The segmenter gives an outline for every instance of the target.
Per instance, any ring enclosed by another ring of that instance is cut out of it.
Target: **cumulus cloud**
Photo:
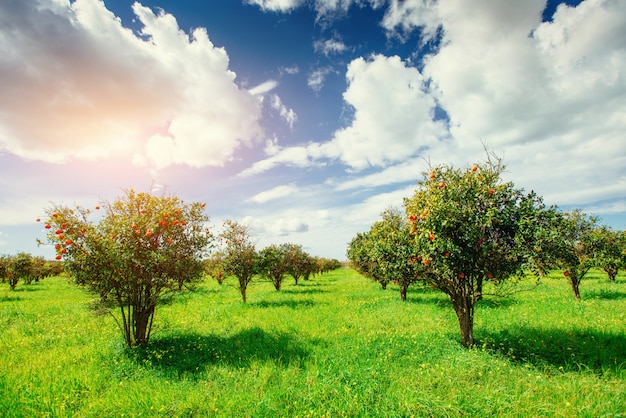
[[[236,148],[250,143],[263,134],[259,125],[260,103],[249,92],[237,86],[226,51],[213,45],[204,29],[197,29],[188,34],[181,31],[174,17],[163,12],[156,13],[138,3],[133,4],[133,10],[142,28],[137,34],[123,27],[119,19],[106,9],[103,2],[95,0],[78,0],[68,4],[48,0],[39,2],[0,2],[0,91],[0,147],[21,157],[56,162],[72,157],[100,157],[115,153],[136,154],[134,161],[159,168],[174,164],[186,164],[197,167],[222,164],[231,158]]]
[[[443,47],[425,63],[424,74],[432,80],[434,95],[450,117],[451,133],[461,148],[472,138],[486,138],[495,149],[505,150],[509,169],[528,188],[536,188],[554,203],[565,204],[586,203],[590,200],[608,198],[616,193],[626,195],[625,170],[626,157],[623,134],[626,128],[626,85],[623,69],[626,63],[626,4],[621,2],[588,0],[575,7],[560,5],[551,22],[540,22],[545,2],[505,2],[513,7],[493,7],[492,2],[480,2],[480,6],[452,0],[444,0],[436,4],[444,29]],[[446,151],[440,150],[439,159]]]
[[[344,101],[354,109],[354,116],[350,125],[335,132],[332,140],[324,146],[328,155],[339,158],[346,164],[355,169],[362,169],[371,166],[383,167],[391,163],[404,160],[424,148],[434,145],[447,135],[445,123],[433,119],[436,106],[435,100],[429,93],[423,77],[417,69],[408,66],[397,56],[388,57],[381,55],[376,55],[369,59],[357,58],[349,64],[346,76],[349,84],[344,96]]]
[[[351,120],[328,141],[295,149],[286,148],[255,165],[254,171],[259,172],[281,164],[307,164],[326,158],[339,160],[351,171],[379,169],[363,177],[336,181],[337,190],[393,184],[408,180],[404,168],[412,167],[411,161],[419,157],[428,158],[434,164],[444,163],[462,165],[484,159],[483,143],[503,157],[511,179],[526,189],[535,189],[550,202],[564,205],[587,204],[626,194],[626,149],[623,138],[626,127],[626,42],[626,3],[607,0],[587,0],[574,7],[561,4],[549,22],[542,22],[544,0],[494,2],[485,0],[470,3],[460,0],[407,0],[390,2],[382,24],[388,31],[408,31],[420,29],[425,41],[441,36],[440,46],[420,63],[421,71],[399,58],[380,55],[358,58],[350,62],[346,75],[348,86],[344,94],[344,103],[353,111]],[[321,85],[319,75],[310,85]]]

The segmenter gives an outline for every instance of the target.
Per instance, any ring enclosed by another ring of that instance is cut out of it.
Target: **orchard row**
[[[390,281],[400,285],[400,297],[405,300],[408,287],[414,284],[422,284],[442,291],[449,297],[458,317],[463,345],[473,346],[474,304],[483,298],[483,282],[491,282],[497,285],[516,277],[522,278],[530,272],[540,276],[550,269],[561,268],[570,283],[575,297],[580,300],[579,284],[592,267],[604,268],[611,281],[626,264],[626,233],[599,225],[597,219],[579,211],[563,212],[556,207],[546,207],[541,198],[534,193],[526,193],[509,182],[503,182],[500,177],[504,167],[496,156],[489,156],[488,161],[463,170],[447,166],[439,166],[424,174],[413,195],[404,201],[405,211],[390,209],[383,212],[381,220],[373,224],[369,231],[357,234],[349,244],[347,254],[351,265],[362,274],[378,282],[385,288]]]

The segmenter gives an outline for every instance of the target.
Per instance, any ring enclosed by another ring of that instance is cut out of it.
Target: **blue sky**
[[[54,250],[34,244],[46,234],[35,221],[51,203],[89,206],[120,196],[123,188],[176,194],[187,201],[203,201],[214,225],[231,218],[249,224],[260,248],[272,243],[297,242],[313,255],[344,259],[346,244],[357,232],[367,230],[385,208],[402,205],[429,164],[468,166],[484,159],[483,143],[502,157],[507,167],[506,179],[564,209],[579,208],[597,215],[611,227],[623,229],[626,224],[626,2],[606,0],[563,1],[519,0],[221,0],[201,1],[157,0],[8,0],[0,4],[0,254],[21,251],[52,257]]]

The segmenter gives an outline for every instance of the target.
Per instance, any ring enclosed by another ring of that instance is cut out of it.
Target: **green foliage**
[[[292,261],[288,259],[288,248],[284,244],[279,246],[275,244],[271,244],[258,252],[257,270],[261,277],[272,283],[276,290],[279,291],[281,287],[284,278],[287,273],[288,267],[288,263]]]
[[[121,320],[118,324],[129,347],[148,344],[156,305],[166,296],[200,279],[203,271],[202,257],[213,239],[205,225],[209,218],[203,213],[203,205],[199,203],[187,204],[174,196],[155,196],[148,193],[137,193],[131,189],[113,203],[104,202],[95,209],[104,212],[97,223],[90,221],[91,210],[80,206],[73,208],[57,205],[46,210],[49,217],[45,227],[51,231],[47,236],[48,242],[55,246],[58,259],[64,258],[66,268],[76,283],[99,295],[102,301],[120,308]]]
[[[555,240],[552,244],[555,248],[556,258],[558,266],[564,270],[564,275],[568,278],[575,298],[580,300],[580,292],[579,287],[583,278],[591,268],[597,264],[596,253],[598,249],[598,241],[594,236],[594,231],[597,227],[597,218],[586,214],[579,210],[574,211],[566,212],[555,218],[554,229]]]
[[[316,259],[304,251],[301,245],[290,243],[282,244],[286,255],[285,260],[287,269],[286,272],[293,277],[296,285],[297,285],[301,277],[308,281],[310,277],[316,270],[317,266]]]
[[[204,261],[204,269],[205,273],[215,279],[218,283],[218,284],[222,285],[226,276],[224,268],[224,255],[225,255],[223,251],[217,251]]]
[[[380,283],[384,290],[390,282],[400,285],[400,300],[405,300],[408,287],[430,272],[415,256],[417,249],[415,241],[410,232],[409,224],[401,212],[395,209],[387,209],[382,214],[382,220],[374,223],[368,232],[358,234],[349,244],[347,252],[351,265],[364,275]]]
[[[220,236],[220,242],[225,246],[223,250],[223,268],[227,275],[236,277],[237,283],[237,287],[245,304],[247,300],[247,288],[257,271],[258,254],[257,253],[249,231],[249,227],[234,220],[226,220],[223,225],[223,230]]]
[[[399,302],[393,282],[388,293],[349,269],[338,269],[296,286],[286,280],[280,293],[269,283],[259,281],[247,304],[242,304],[237,290],[210,280],[200,283],[194,291],[175,295],[169,304],[160,307],[150,345],[129,351],[118,337],[111,316],[93,316],[92,307],[97,298],[61,278],[51,278],[12,293],[0,301],[0,410],[5,417],[108,417],[113,416],[180,417],[432,417],[578,417],[615,417],[626,410],[624,391],[626,384],[626,312],[622,309],[626,295],[626,277],[622,272],[609,284],[603,271],[594,269],[587,275],[582,300],[576,304],[563,284],[561,271],[548,272],[538,287],[529,286],[512,299],[491,298],[487,284],[484,300],[477,302],[476,348],[467,351],[457,343],[457,321],[446,296],[442,292],[411,288],[405,303]]]
[[[491,159],[486,163],[463,170],[445,166],[436,167],[429,173],[424,173],[413,196],[405,200],[406,212],[412,223],[410,232],[415,236],[416,249],[415,258],[429,268],[432,274],[423,275],[423,279],[431,286],[444,292],[451,300],[459,321],[463,346],[473,346],[473,336],[474,304],[482,298],[484,281],[499,283],[520,272],[523,266],[527,263],[535,243],[532,230],[537,214],[543,207],[541,199],[532,193],[526,194],[509,182],[503,182],[500,178],[504,168],[500,161]]]
[[[21,252],[14,256],[5,255],[0,257],[0,280],[9,284],[11,290],[14,290],[21,279],[26,284],[30,284],[34,281],[38,281],[48,276],[52,273],[47,267],[47,263],[43,257],[35,257],[28,253]]]
[[[591,232],[591,239],[594,250],[594,265],[604,270],[607,274],[610,281],[614,282],[619,270],[626,268],[626,235],[625,231],[619,231],[613,230],[605,226],[602,226],[595,229]]]

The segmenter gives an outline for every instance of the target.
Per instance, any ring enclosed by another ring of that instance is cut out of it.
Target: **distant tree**
[[[504,167],[497,157],[489,156],[488,162],[463,170],[447,166],[439,166],[424,174],[413,196],[405,200],[406,213],[413,222],[411,232],[415,239],[416,247],[415,258],[432,271],[424,277],[425,282],[449,296],[459,322],[462,344],[467,347],[474,346],[473,328],[475,303],[483,298],[483,282],[488,281],[500,283],[520,272],[530,256],[534,243],[533,234],[525,229],[532,227],[537,214],[543,207],[540,199],[532,193],[528,194],[514,187],[513,183],[500,181]]]
[[[223,263],[224,269],[229,276],[234,276],[237,280],[237,287],[242,297],[243,302],[246,303],[247,299],[247,289],[256,272],[258,256],[249,231],[249,227],[245,225],[232,220],[226,220],[223,225],[223,231],[220,235],[220,241],[225,245]]]
[[[410,223],[415,219],[409,219],[397,209],[387,209],[381,214],[382,219],[371,226],[370,233],[372,237],[371,258],[377,261],[377,269],[380,275],[400,286],[400,299],[405,301],[409,286],[425,278],[430,272],[415,255],[417,251],[416,243],[410,231]]]
[[[347,250],[347,256],[350,266],[362,275],[372,280],[381,284],[383,291],[392,279],[383,275],[378,267],[378,260],[374,258],[372,249],[374,245],[374,239],[370,231],[366,232],[360,232],[349,242]]]
[[[597,227],[598,217],[590,216],[578,209],[569,212],[565,212],[560,216],[555,218],[555,230],[557,238],[555,245],[559,266],[564,270],[564,274],[569,281],[575,298],[580,300],[580,283],[589,270],[596,265],[595,253],[599,250],[599,241],[594,238],[594,231]]]
[[[11,270],[12,274],[9,283],[12,290],[14,289],[20,279],[24,281],[27,284],[31,284],[34,279],[33,268],[33,257],[30,253],[20,252],[13,258],[11,266]]]
[[[204,267],[205,273],[212,277],[217,281],[219,285],[222,285],[226,276],[224,268],[224,257],[225,255],[223,251],[218,251],[212,255],[204,261]]]
[[[601,226],[591,231],[591,239],[594,250],[595,265],[603,269],[607,274],[610,281],[615,283],[615,279],[620,269],[624,269],[626,265],[626,235],[624,231],[613,230],[605,226]]]
[[[388,275],[383,274],[383,270],[379,265],[379,260],[374,252],[375,239],[370,228],[370,231],[358,233],[348,244],[347,255],[349,265],[362,275],[380,284],[384,291],[387,287],[392,280]]]
[[[259,251],[258,255],[257,270],[261,277],[272,283],[277,291],[280,291],[283,281],[288,269],[287,248],[284,244],[282,245],[271,244]]]
[[[315,268],[315,260],[307,253],[303,249],[301,245],[289,243],[281,245],[284,249],[286,257],[285,258],[285,262],[287,269],[287,273],[293,277],[295,285],[298,285],[300,277],[308,280]]]
[[[5,282],[9,284],[11,290],[15,290],[21,276],[14,274],[14,266],[15,256],[4,255],[0,257],[0,277],[3,283]]]
[[[156,306],[165,297],[200,279],[203,272],[202,259],[213,239],[205,225],[208,219],[203,210],[204,204],[197,203],[187,204],[175,196],[157,196],[147,193],[137,193],[129,188],[124,195],[112,202],[103,202],[94,209],[102,214],[97,224],[89,219],[93,210],[78,206],[74,208],[56,205],[46,210],[48,217],[46,228],[50,232],[47,237],[48,241],[55,246],[58,260],[64,259],[66,269],[74,281],[117,307],[121,315],[120,320],[111,312],[122,332],[128,347],[143,346],[149,342]]]

